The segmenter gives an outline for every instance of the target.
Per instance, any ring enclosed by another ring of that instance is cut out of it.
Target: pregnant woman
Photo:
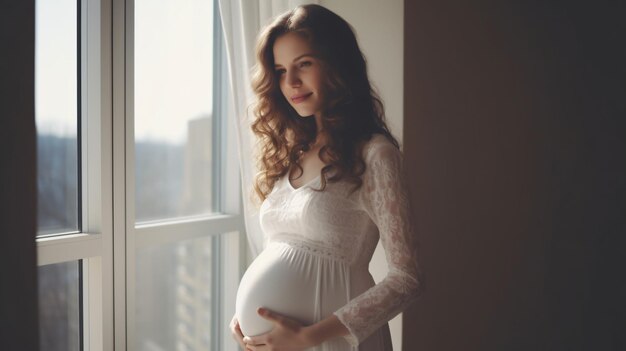
[[[306,5],[281,15],[261,33],[257,47],[257,64],[252,86],[257,97],[254,109],[256,119],[252,127],[259,140],[259,158],[260,172],[255,182],[256,195],[261,199],[260,219],[266,242],[263,250],[244,274],[237,294],[235,315],[231,323],[231,332],[244,350],[333,350],[392,350],[388,321],[401,312],[419,295],[420,285],[415,235],[411,222],[408,195],[398,143],[386,127],[382,102],[372,89],[367,75],[366,64],[350,25],[336,14],[318,5]],[[390,270],[382,282],[375,284],[367,267],[380,237]]]

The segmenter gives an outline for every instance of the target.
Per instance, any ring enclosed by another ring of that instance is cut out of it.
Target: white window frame
[[[214,293],[221,297],[213,315],[219,317],[220,323],[215,323],[213,348],[230,351],[238,349],[227,327],[234,310],[234,300],[238,283],[245,267],[247,250],[239,181],[238,158],[235,146],[236,137],[232,118],[224,127],[226,143],[221,143],[225,151],[221,156],[224,168],[220,170],[222,180],[220,214],[176,221],[135,225],[133,204],[134,200],[134,122],[133,118],[134,0],[81,0],[81,54],[81,141],[81,171],[82,232],[73,234],[37,238],[38,266],[82,260],[83,278],[83,349],[92,351],[132,350],[135,340],[135,266],[135,250],[154,245],[202,237],[211,237],[220,248],[222,265],[217,272],[221,284]],[[222,75],[226,79],[225,62],[218,60],[219,67],[214,76]],[[237,231],[240,235],[221,238],[221,234]],[[225,107],[226,98],[218,97]]]

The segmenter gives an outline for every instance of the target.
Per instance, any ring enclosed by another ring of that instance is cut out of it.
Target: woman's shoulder
[[[386,136],[380,133],[376,133],[364,144],[363,149],[363,157],[367,164],[368,163],[376,159],[384,158],[389,157],[396,157],[401,156],[401,152],[391,140]]]

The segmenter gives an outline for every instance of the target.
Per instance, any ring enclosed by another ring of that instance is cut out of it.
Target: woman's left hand
[[[309,335],[307,327],[297,321],[281,315],[277,313],[264,308],[260,308],[256,311],[261,317],[274,323],[274,328],[268,333],[252,337],[245,336],[243,340],[246,346],[246,350],[257,351],[299,351],[304,350],[315,345]]]

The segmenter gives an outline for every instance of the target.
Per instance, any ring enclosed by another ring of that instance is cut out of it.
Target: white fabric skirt
[[[342,258],[325,249],[304,241],[287,240],[285,241],[272,241],[252,263],[243,276],[236,296],[236,316],[244,335],[255,336],[269,332],[274,325],[257,314],[257,308],[263,307],[299,321],[305,325],[310,325],[324,319],[343,306],[350,300],[375,284],[367,267],[353,268]],[[336,338],[310,349],[316,351],[346,351],[350,350],[373,351],[385,351],[392,350],[388,325],[386,323],[357,347],[353,347],[343,338]]]

